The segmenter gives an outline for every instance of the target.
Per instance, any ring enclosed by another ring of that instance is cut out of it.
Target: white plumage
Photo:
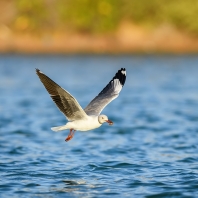
[[[75,98],[67,91],[62,88],[42,72],[38,69],[36,69],[36,72],[44,86],[59,109],[66,117],[68,121],[65,125],[56,127],[52,127],[51,129],[56,132],[68,129],[70,129],[70,132],[68,136],[65,140],[68,141],[73,138],[75,130],[82,131],[86,131],[94,129],[99,127],[106,122],[112,125],[114,122],[110,121],[106,115],[100,115],[101,111],[114,99],[117,98],[125,82],[126,78],[126,72],[125,68],[121,68],[115,75],[111,81],[107,85],[88,105],[84,110],[82,108]]]

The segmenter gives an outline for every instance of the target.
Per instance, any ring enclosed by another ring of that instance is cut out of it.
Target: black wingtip
[[[38,75],[43,74],[41,70],[37,68],[35,68],[36,70],[36,74]]]
[[[36,73],[39,73],[41,71],[37,68],[34,69],[36,69]]]
[[[118,71],[115,75],[113,79],[114,80],[115,79],[119,79],[120,82],[122,86],[124,86],[126,79],[126,69],[124,68],[122,68],[119,70]]]

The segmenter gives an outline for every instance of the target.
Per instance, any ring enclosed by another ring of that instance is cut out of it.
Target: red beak
[[[110,120],[105,121],[110,124],[108,125],[113,125],[113,122]]]

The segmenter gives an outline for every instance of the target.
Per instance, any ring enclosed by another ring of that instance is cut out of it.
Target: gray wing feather
[[[59,109],[66,117],[69,121],[78,120],[85,118],[87,115],[74,97],[68,92],[62,88],[47,76],[38,69],[36,69],[36,72],[40,79],[43,84],[50,95],[52,99],[55,103]]]
[[[113,78],[107,85],[88,105],[85,109],[84,109],[88,116],[89,115],[99,115],[104,108],[113,100],[118,97],[120,91],[125,83],[126,77],[126,72],[125,68],[121,68],[115,75]]]

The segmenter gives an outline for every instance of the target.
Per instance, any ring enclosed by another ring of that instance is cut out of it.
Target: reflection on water
[[[198,149],[197,145],[198,133],[198,58],[194,56],[67,56],[34,56],[0,55],[0,62],[0,176],[0,196],[6,197],[82,197],[195,197],[197,191]],[[64,131],[60,133],[55,133],[50,130],[51,127],[65,124],[65,118],[58,110],[35,74],[35,68],[39,68],[55,81],[76,97],[80,104],[84,107],[98,94],[121,67],[125,67],[127,71],[127,78],[126,83],[118,98],[108,105],[103,112],[115,123],[112,127],[105,123],[101,128],[87,132],[76,132],[75,136],[68,144],[64,141],[69,131]]]

